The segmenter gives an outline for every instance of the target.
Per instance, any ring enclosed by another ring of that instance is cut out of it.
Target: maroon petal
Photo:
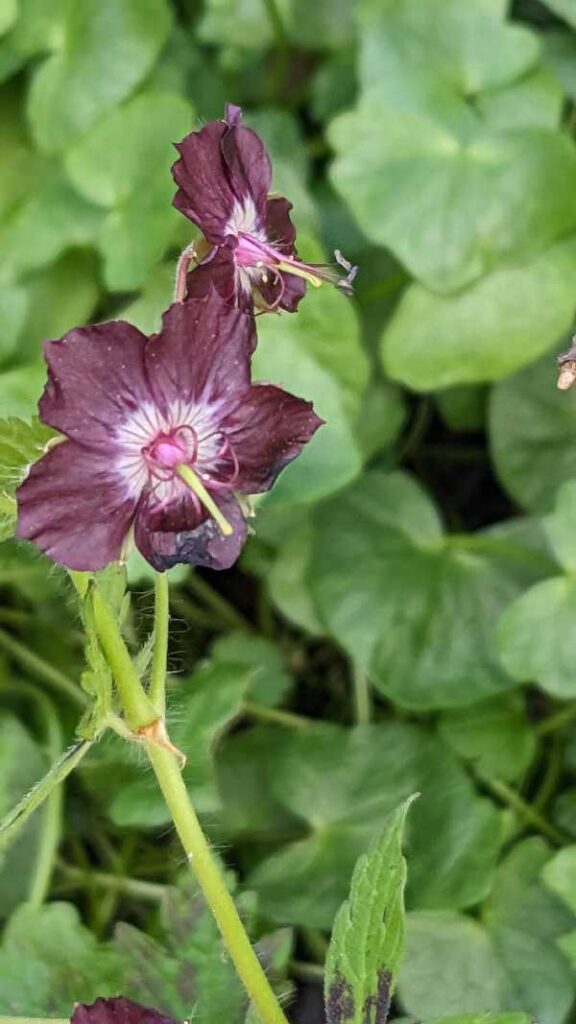
[[[153,1009],[148,1008],[133,1002],[123,996],[108,998],[97,998],[93,1004],[79,1004],[75,1007],[70,1019],[72,1024],[176,1024],[173,1020]]]
[[[236,280],[234,260],[234,246],[227,244],[214,248],[204,260],[187,274],[187,285],[186,298],[205,299],[209,297],[214,289],[223,302],[232,305],[240,305],[244,308],[252,309],[253,303],[251,294],[246,296],[246,303],[236,303]]]
[[[108,448],[116,425],[145,401],[151,398],[144,365],[144,352],[147,339],[134,327],[123,321],[113,321],[89,327],[73,329],[59,340],[45,342],[44,353],[48,368],[48,381],[39,404],[39,411],[42,421],[89,446]]]
[[[151,338],[146,349],[145,359],[150,384],[156,403],[166,412],[173,404],[210,404],[223,409],[238,402],[249,386],[250,356],[256,341],[253,317],[227,305],[213,294],[203,302],[192,299],[172,305],[164,315],[161,333]]]
[[[237,560],[247,535],[246,523],[239,505],[233,495],[211,494],[233,528],[231,536],[224,536],[214,520],[203,511],[197,510],[190,494],[165,510],[159,510],[152,494],[148,494],[140,501],[135,520],[135,542],[143,556],[157,571],[164,571],[179,563],[183,563],[215,569],[227,569]]]
[[[294,396],[272,385],[260,384],[252,386],[246,400],[223,422],[223,427],[239,461],[239,477],[236,489],[247,494],[268,491],[281,470],[297,456],[323,422],[313,411],[312,404]]]
[[[296,229],[291,220],[289,213],[292,208],[292,204],[284,198],[269,198],[266,207],[266,234],[268,243],[283,253],[291,256],[295,256],[294,244],[296,236]]]
[[[32,466],[27,477],[17,490],[18,514],[16,536],[33,542],[52,559],[70,569],[95,572],[118,559],[135,510],[136,500],[128,495],[121,478],[115,473],[108,457],[85,448],[73,441],[64,441],[53,448]]]
[[[232,231],[230,223],[238,206],[255,209],[260,228],[265,224],[267,197],[271,181],[271,164],[263,142],[256,133],[241,124],[241,108],[227,104],[225,121],[213,122],[190,134],[175,147],[181,155],[172,168],[173,177],[179,187],[173,202],[176,208],[197,225],[211,243],[218,244]]]
[[[257,212],[259,226],[264,226],[266,216],[267,196],[271,186],[272,174],[271,162],[263,142],[253,130],[242,125],[235,120],[222,137],[221,149],[229,180],[237,200],[244,205],[247,198],[251,199]]]
[[[225,122],[211,122],[201,129],[186,136],[182,142],[175,145],[181,157],[172,165],[172,176],[179,187],[172,204],[201,229],[207,239],[214,244],[221,242],[228,232],[227,226],[233,211],[237,198],[227,174],[221,150],[222,137],[229,129]]]

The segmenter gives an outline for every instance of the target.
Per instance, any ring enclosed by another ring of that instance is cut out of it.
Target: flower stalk
[[[199,883],[206,901],[214,916],[226,947],[241,980],[261,1019],[266,1024],[287,1024],[286,1019],[247,935],[233,900],[203,832],[187,792],[177,760],[170,752],[152,744],[147,744],[147,752],[177,832],[191,867]]]

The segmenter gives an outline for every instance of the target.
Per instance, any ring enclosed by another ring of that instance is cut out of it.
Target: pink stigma
[[[183,426],[169,433],[161,433],[152,442],[141,450],[149,469],[153,474],[158,476],[158,470],[168,471],[168,477],[173,475],[172,471],[180,464],[193,462],[197,453],[197,441],[196,434],[190,426]]]

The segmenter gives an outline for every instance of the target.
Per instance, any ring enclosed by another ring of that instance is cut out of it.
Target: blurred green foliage
[[[407,819],[407,949],[394,1008],[397,1016],[475,1022],[568,1024],[576,996],[576,872],[575,868],[576,716],[576,396],[555,390],[554,353],[568,346],[576,299],[576,0],[129,0],[0,0],[0,414],[32,420],[43,381],[41,342],[84,322],[120,316],[151,332],[171,299],[175,259],[194,229],[171,208],[173,141],[222,112],[225,99],[239,103],[272,152],[275,189],[291,198],[302,255],[324,261],[336,247],[360,266],[354,301],[326,288],[310,291],[297,315],[261,316],[254,372],[312,400],[327,424],[257,508],[255,530],[238,567],[220,576],[174,571],[170,734],[189,756],[185,779],[212,838],[235,873],[251,933],[267,947],[280,990],[321,971],[327,933],[348,890],[355,861],[381,832],[385,815],[416,790],[422,793]],[[167,815],[136,747],[105,738],[68,784],[48,906],[26,905],[37,869],[46,868],[48,815],[30,821],[3,861],[0,908],[6,927],[0,950],[0,1013],[63,1015],[75,1001],[118,991],[180,1017],[237,1024],[246,1009],[211,922],[181,886],[179,851],[166,831]],[[33,551],[8,540],[0,548],[0,811],[5,811],[38,777],[51,754],[49,721],[30,698],[30,687],[56,711],[67,744],[80,714],[68,691],[84,670],[82,626],[61,573]],[[5,427],[0,437],[0,535],[11,530],[14,485],[47,436],[34,424],[25,436]],[[134,559],[126,630],[136,649],[150,629],[150,574]]]

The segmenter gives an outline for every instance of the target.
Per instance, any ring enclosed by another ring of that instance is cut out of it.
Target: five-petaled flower
[[[40,419],[65,435],[30,470],[18,490],[18,537],[32,540],[54,560],[74,570],[97,571],[124,554],[132,528],[136,546],[152,566],[161,572],[179,562],[227,569],[237,558],[247,533],[240,496],[267,491],[283,467],[294,459],[322,422],[313,412],[311,404],[269,384],[251,384],[250,358],[255,343],[253,318],[213,297],[173,304],[164,316],[162,331],[148,338],[127,322],[115,321],[71,331],[60,340],[47,342],[44,350],[50,376],[39,404]]]
[[[292,205],[284,198],[270,196],[271,164],[263,142],[253,130],[241,124],[241,108],[228,104],[223,121],[211,122],[176,145],[180,156],[171,170],[178,187],[173,204],[201,230],[206,241],[197,251],[198,263],[187,279],[188,296],[203,297],[213,285],[224,300],[236,306],[251,309],[254,303],[259,309],[294,311],[305,292],[307,282],[317,286],[324,280],[330,281],[346,292],[350,293],[355,270],[339,253],[335,254],[339,267],[318,266],[301,262],[295,252],[295,229],[288,215]]]

